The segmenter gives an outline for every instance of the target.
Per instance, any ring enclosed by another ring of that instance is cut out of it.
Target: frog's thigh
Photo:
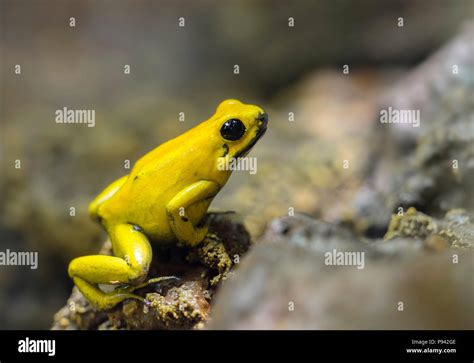
[[[133,225],[127,224],[122,224],[113,227],[109,234],[111,238],[113,247],[113,251],[116,256],[108,256],[104,255],[86,256],[77,258],[72,261],[69,266],[69,275],[72,277],[79,277],[88,282],[95,284],[99,283],[106,284],[119,282],[129,284],[140,282],[146,277],[152,257],[152,250],[147,238],[144,234],[134,229]]]
[[[219,192],[219,186],[216,182],[203,180],[202,181],[196,182],[185,188],[175,195],[167,205],[166,208],[171,228],[179,241],[192,246],[196,245],[203,240],[207,232],[207,228],[203,227],[198,229],[194,227],[191,221],[185,216],[180,215],[181,207],[185,210],[190,206],[201,201],[214,197]]]
[[[101,309],[107,309],[112,307],[121,301],[127,298],[134,298],[143,300],[143,298],[130,293],[131,289],[117,289],[111,292],[106,293],[99,289],[95,284],[109,284],[114,282],[131,283],[139,282],[146,277],[152,257],[152,252],[151,247],[146,237],[143,233],[136,231],[132,225],[126,224],[115,226],[111,231],[110,235],[112,240],[114,253],[119,256],[107,256],[103,255],[87,256],[77,258],[72,261],[69,266],[69,275],[73,278],[74,282],[83,295],[95,306]]]
[[[114,255],[123,259],[129,267],[128,274],[129,282],[141,282],[146,277],[150,265],[152,261],[152,249],[147,237],[133,225],[129,224],[119,224],[112,229],[109,233],[111,237],[113,251]]]
[[[71,278],[79,277],[86,281],[95,284],[110,284],[114,282],[118,282],[129,283],[129,275],[130,267],[123,258],[103,255],[96,255],[94,256],[85,256],[76,258],[70,262],[68,271]]]

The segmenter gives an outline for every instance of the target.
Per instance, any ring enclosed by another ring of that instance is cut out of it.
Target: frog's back
[[[125,182],[109,200],[101,206],[98,212],[106,224],[132,223],[142,228],[149,237],[156,240],[173,240],[174,236],[169,225],[166,207],[170,200],[185,187],[200,180],[206,180],[213,179],[216,169],[215,163],[209,161],[209,150],[205,150],[201,141],[188,132],[157,147],[138,160]],[[200,208],[205,213],[210,202]],[[193,219],[201,217],[200,212],[195,215]]]

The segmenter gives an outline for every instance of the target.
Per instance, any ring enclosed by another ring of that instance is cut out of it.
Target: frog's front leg
[[[120,288],[107,293],[103,292],[96,284],[114,284],[118,283],[131,284],[137,284],[143,281],[147,274],[152,258],[152,249],[146,236],[130,224],[121,224],[110,228],[109,233],[112,243],[114,256],[97,255],[80,257],[73,260],[69,265],[69,274],[80,291],[93,305],[100,309],[108,309],[127,298],[134,298],[144,301],[140,296],[132,294],[133,288]]]
[[[192,184],[182,190],[170,200],[166,207],[166,208],[171,228],[179,242],[191,246],[195,246],[201,242],[207,234],[208,228],[207,226],[196,228],[193,224],[191,220],[181,213],[183,207],[185,211],[186,209],[194,204],[213,198],[217,194],[221,187],[217,183],[212,181],[203,180]]]

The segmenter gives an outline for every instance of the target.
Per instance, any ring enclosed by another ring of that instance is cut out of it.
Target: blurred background
[[[97,252],[106,234],[86,216],[89,201],[111,181],[129,172],[124,166],[124,160],[134,161],[149,150],[208,118],[222,99],[233,98],[262,106],[270,115],[269,131],[251,153],[259,159],[257,175],[237,171],[213,204],[214,209],[239,211],[254,239],[260,236],[270,218],[288,214],[289,208],[335,223],[350,224],[366,236],[383,237],[393,208],[363,210],[365,201],[372,197],[365,181],[375,165],[374,156],[388,154],[386,139],[378,138],[376,119],[382,104],[398,105],[418,100],[417,108],[424,108],[418,80],[397,90],[400,81],[410,82],[406,75],[461,32],[473,15],[473,0],[405,0],[227,1],[121,1],[1,0],[1,99],[0,250],[39,251],[39,268],[0,266],[0,329],[50,328],[53,313],[63,305],[73,286],[67,275],[67,263],[74,257]],[[390,156],[400,163],[413,151],[414,139],[435,123],[440,111],[430,105],[419,129],[403,128],[394,137],[400,147]],[[437,203],[421,203],[409,193],[383,205],[395,207],[401,198],[437,216],[452,208],[472,208],[472,201],[464,192]],[[96,126],[55,124],[56,109],[95,109]],[[472,66],[472,54],[461,50],[458,63]],[[462,93],[455,96],[463,102],[469,97]],[[342,167],[344,159],[351,161],[348,170]],[[185,27],[178,27],[179,17],[184,17]],[[185,122],[178,121],[180,112],[185,113]],[[15,65],[21,65],[21,74],[15,74]],[[130,65],[130,74],[124,74],[124,65]],[[343,65],[349,65],[349,74],[343,74]],[[70,17],[75,17],[75,27],[70,27]],[[472,91],[472,71],[467,81]],[[234,65],[239,65],[240,74],[234,74]],[[289,18],[294,18],[294,27],[289,26]],[[75,216],[70,215],[70,207],[75,207]],[[21,169],[13,167],[19,158]],[[464,178],[455,181],[467,186]]]

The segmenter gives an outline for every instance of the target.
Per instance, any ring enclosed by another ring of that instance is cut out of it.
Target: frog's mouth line
[[[265,133],[267,129],[267,122],[264,122],[260,128],[258,130],[256,135],[255,136],[246,147],[237,153],[234,157],[237,158],[241,157],[246,156],[257,142]]]

